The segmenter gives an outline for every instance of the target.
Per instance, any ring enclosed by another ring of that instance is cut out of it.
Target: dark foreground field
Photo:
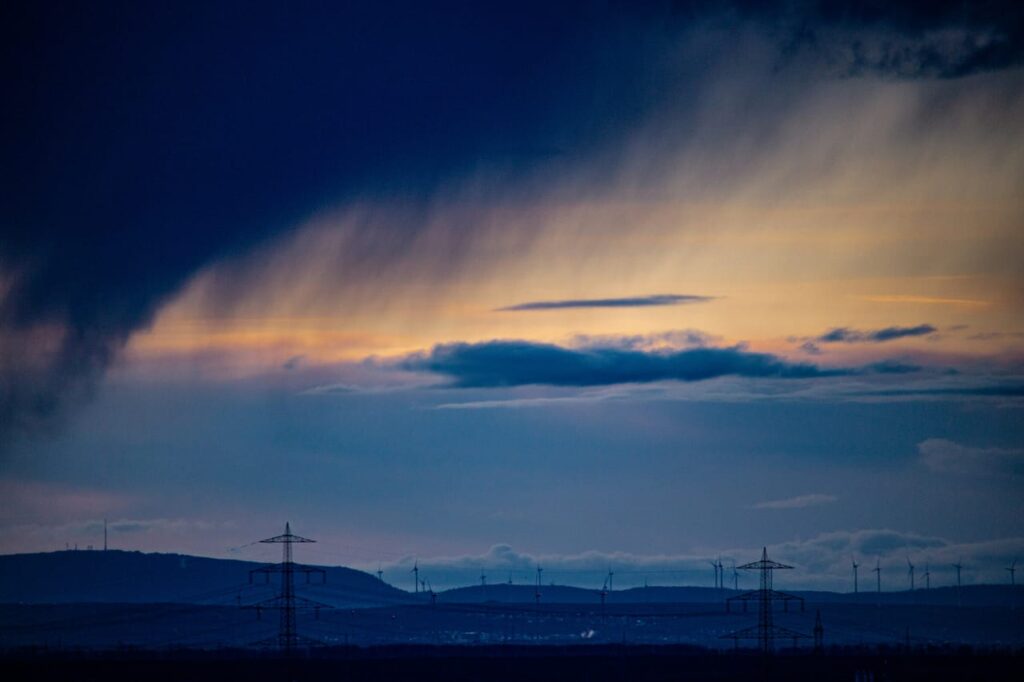
[[[143,680],[147,682],[187,680],[224,682],[231,680],[418,680],[489,680],[525,682],[539,680],[847,680],[859,682],[924,680],[1020,680],[1024,658],[1021,654],[937,651],[927,652],[833,650],[825,653],[780,653],[767,657],[751,652],[715,652],[679,647],[605,646],[541,647],[441,647],[392,647],[336,649],[297,654],[291,657],[240,651],[203,652],[187,651],[155,653],[125,651],[79,654],[31,651],[9,654],[0,660],[0,674],[4,680]]]

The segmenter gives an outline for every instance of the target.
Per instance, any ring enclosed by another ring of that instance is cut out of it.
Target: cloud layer
[[[616,347],[566,348],[557,345],[524,341],[492,341],[480,343],[458,343],[437,345],[428,353],[414,354],[398,363],[403,370],[439,374],[450,378],[453,386],[467,388],[529,385],[534,384],[560,386],[592,386],[629,383],[644,383],[667,380],[690,382],[731,375],[762,378],[803,379],[849,374],[848,370],[820,368],[809,363],[792,363],[769,354],[749,352],[740,347],[718,348],[697,348],[666,352],[630,350]]]
[[[909,555],[915,563],[929,563],[935,586],[952,584],[954,574],[951,563],[963,562],[966,583],[1004,581],[1004,567],[1024,551],[1024,538],[968,543],[888,529],[825,532],[807,539],[768,545],[769,557],[796,567],[785,578],[788,589],[826,589],[852,591],[851,560],[874,567],[876,559],[883,570],[883,590],[905,590],[906,559]],[[497,544],[482,554],[432,557],[407,557],[384,568],[395,574],[407,572],[416,560],[422,575],[430,576],[435,586],[452,587],[476,583],[481,570],[487,572],[491,581],[528,582],[534,578],[537,565],[543,567],[545,582],[598,588],[610,569],[616,573],[615,584],[625,588],[649,583],[663,585],[709,585],[712,575],[710,561],[721,557],[726,567],[756,559],[761,547],[709,549],[705,552],[654,555],[591,551],[574,554],[532,553],[518,551],[506,544]]]
[[[971,447],[959,444],[949,440],[936,438],[923,441],[918,446],[921,462],[931,470],[942,473],[981,475],[1024,475],[1024,448]]]

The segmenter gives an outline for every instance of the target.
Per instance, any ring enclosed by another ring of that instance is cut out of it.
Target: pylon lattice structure
[[[737,601],[743,604],[743,611],[746,612],[748,602],[756,601],[758,605],[758,622],[756,626],[741,629],[721,637],[734,640],[737,645],[740,639],[757,639],[760,650],[765,653],[773,651],[775,637],[792,638],[795,644],[798,639],[807,638],[806,634],[775,625],[773,615],[773,602],[781,601],[788,612],[789,602],[799,602],[801,613],[804,609],[804,601],[802,597],[781,592],[773,589],[773,570],[792,569],[792,567],[768,559],[766,548],[763,548],[762,558],[758,561],[738,566],[738,570],[756,570],[760,572],[760,585],[757,591],[749,591],[726,599],[727,612],[731,612],[731,604]]]
[[[252,584],[254,575],[263,575],[266,583],[270,583],[270,574],[281,573],[281,585],[279,594],[269,599],[243,607],[256,610],[258,618],[264,610],[275,610],[279,612],[279,631],[278,636],[259,641],[257,645],[270,646],[275,645],[285,652],[292,652],[297,646],[319,644],[317,640],[297,635],[296,627],[296,611],[302,609],[310,609],[319,617],[319,610],[334,608],[330,605],[299,597],[295,593],[295,573],[304,574],[308,584],[312,575],[320,575],[320,584],[326,583],[326,572],[322,569],[294,563],[292,545],[298,543],[314,543],[314,540],[295,535],[290,531],[290,524],[286,523],[285,533],[258,542],[270,544],[282,544],[282,563],[269,565],[249,571],[249,579]]]

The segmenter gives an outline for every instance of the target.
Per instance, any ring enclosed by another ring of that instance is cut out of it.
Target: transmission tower
[[[282,544],[282,562],[251,570],[248,575],[251,584],[256,573],[263,575],[266,583],[270,583],[270,574],[281,573],[281,582],[280,593],[275,597],[243,607],[249,609],[255,609],[259,618],[263,610],[279,610],[279,632],[276,638],[269,638],[256,643],[262,645],[276,645],[286,653],[290,653],[301,644],[318,644],[316,640],[299,636],[296,631],[296,610],[301,609],[312,609],[318,618],[320,609],[333,608],[329,605],[295,596],[295,573],[303,573],[308,584],[312,574],[321,576],[320,584],[326,583],[326,573],[323,569],[306,566],[294,563],[292,545],[298,543],[313,543],[313,540],[292,534],[290,530],[290,524],[286,523],[285,533],[258,542],[270,544]]]
[[[760,588],[755,591],[749,591],[726,599],[727,612],[731,612],[731,605],[733,601],[741,602],[746,613],[748,601],[756,601],[758,605],[758,625],[745,628],[723,636],[734,640],[737,645],[739,639],[757,639],[760,650],[764,653],[770,653],[773,649],[775,637],[779,636],[793,639],[794,645],[798,639],[807,637],[807,635],[775,625],[773,621],[773,601],[781,601],[786,612],[790,601],[798,601],[803,612],[804,598],[773,590],[773,570],[792,569],[792,567],[768,559],[766,548],[763,548],[761,560],[738,566],[739,570],[756,570],[760,572]]]

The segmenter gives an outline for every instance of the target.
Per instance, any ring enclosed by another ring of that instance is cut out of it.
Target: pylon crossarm
[[[314,638],[295,634],[289,638],[293,646],[324,646],[323,642]],[[251,643],[250,646],[265,648],[275,648],[281,645],[281,638],[279,635],[262,639]]]
[[[292,534],[284,534],[265,539],[259,541],[259,543],[314,543],[317,541]]]
[[[321,568],[312,567],[295,563],[290,563],[288,570],[297,573],[301,572],[309,574],[316,573],[326,576],[326,570]],[[280,573],[286,570],[284,564],[276,563],[250,570],[250,575],[257,573],[263,574],[276,573]]]
[[[255,603],[243,606],[242,609],[262,609],[269,610],[289,608],[287,601],[284,597],[277,596]],[[334,609],[332,605],[296,596],[292,596],[291,601],[295,609],[309,608],[310,609]]]
[[[792,569],[794,567],[770,560],[763,559],[735,567],[739,570],[773,570]]]
[[[747,592],[729,597],[725,600],[728,602],[739,601],[750,601],[757,600],[761,597],[759,591],[749,591]]]
[[[802,603],[806,600],[802,597],[774,590],[770,590],[770,595],[772,599],[786,602],[793,601],[798,601]]]
[[[810,639],[812,636],[779,626],[773,626],[772,632],[776,637],[792,639]]]
[[[756,626],[751,626],[720,636],[719,639],[761,639],[763,635],[760,629]],[[792,639],[806,639],[811,636],[790,629],[778,626],[773,626],[768,630],[774,637]]]
[[[760,637],[758,628],[755,626],[734,631],[730,633],[722,635],[718,638],[723,639],[757,639]]]

